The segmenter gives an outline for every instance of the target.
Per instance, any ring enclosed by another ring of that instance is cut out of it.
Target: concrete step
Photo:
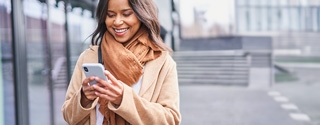
[[[231,67],[233,66],[227,67],[183,67],[177,66],[178,73],[180,71],[227,71],[225,72],[232,71],[230,72],[237,71],[247,71],[248,69],[248,67]]]
[[[182,84],[208,84],[223,85],[232,85],[247,86],[248,82],[247,80],[227,80],[223,79],[225,80],[217,79],[214,80],[210,79],[195,79],[189,78],[191,79],[182,78],[184,79],[179,79],[179,83]]]
[[[196,56],[241,56],[245,54],[245,52],[241,50],[220,50],[222,51],[217,50],[213,51],[209,50],[207,51],[177,51],[173,53],[173,56],[191,56],[189,55]]]
[[[203,64],[210,63],[247,63],[247,60],[243,59],[239,60],[241,59],[237,60],[233,59],[228,60],[224,59],[203,59],[199,60],[193,59],[179,59],[181,60],[175,59],[176,62],[191,63],[199,63]],[[190,58],[192,58],[191,56]]]
[[[179,75],[188,74],[193,74],[208,75],[239,75],[248,74],[248,71],[247,70],[239,71],[216,71],[218,70],[212,71],[205,71],[199,70],[187,71],[183,71],[179,70],[178,73]]]
[[[206,61],[218,61],[216,62],[223,61],[244,61],[248,60],[244,57],[235,58],[221,57],[217,58],[219,57],[195,57],[190,56],[186,57],[174,57],[173,59],[176,61],[195,61],[199,62]]]
[[[248,83],[248,70],[249,64],[246,57],[241,53],[234,53],[234,51],[206,52],[202,52],[196,51],[198,52],[182,52],[174,53],[173,58],[177,62],[178,78],[180,83],[187,84],[210,84],[233,85],[237,85],[246,86]]]
[[[190,74],[188,75],[179,75],[178,78],[185,78],[200,79],[236,79],[234,80],[238,79],[236,80],[247,79],[248,77],[249,76],[245,74],[243,75],[198,75]]]
[[[60,88],[58,87],[67,86],[69,81],[67,79],[67,70],[66,63],[62,63],[62,65],[59,70],[58,76],[57,77],[54,81],[54,86]]]
[[[248,67],[248,64],[238,63],[210,63],[204,64],[196,63],[192,64],[188,63],[190,64],[184,63],[182,63],[177,66],[182,67]]]

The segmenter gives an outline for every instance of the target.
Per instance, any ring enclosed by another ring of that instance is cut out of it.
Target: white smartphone
[[[102,64],[98,63],[84,63],[82,66],[82,68],[86,76],[87,77],[94,76],[99,77],[99,78],[104,80],[108,80],[104,73],[104,66]],[[92,85],[98,82],[94,81],[96,80],[92,81],[88,84]]]

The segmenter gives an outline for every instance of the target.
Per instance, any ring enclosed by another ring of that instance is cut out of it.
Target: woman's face
[[[118,42],[123,43],[128,42],[135,34],[138,31],[141,24],[140,20],[138,19],[133,10],[130,6],[128,0],[109,0],[107,14],[105,22],[107,27],[107,29],[109,32]]]

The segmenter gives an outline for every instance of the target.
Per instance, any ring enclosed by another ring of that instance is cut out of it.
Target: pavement
[[[256,89],[240,86],[223,86],[208,84],[201,85],[180,83],[180,91],[181,103],[182,125],[320,125],[320,77],[316,74],[320,74],[320,67],[317,65],[303,64],[294,64],[281,64],[297,79],[296,81],[278,82],[274,84],[269,88],[263,89]]]
[[[290,104],[287,102],[282,102],[276,101],[277,96],[282,96],[278,90],[282,90],[283,85],[278,89],[273,88],[268,90],[264,90],[250,89],[246,87],[226,86],[204,85],[180,85],[181,108],[182,120],[182,125],[318,125],[309,119],[304,119],[298,115],[296,119],[290,112],[282,107],[283,104]],[[318,110],[313,112],[319,112]]]
[[[181,125],[320,125],[320,102],[319,98],[320,94],[319,90],[320,88],[320,84],[305,84],[288,82],[290,83],[275,84],[271,89],[251,89],[247,87],[233,86],[222,86],[206,84],[200,85],[180,83],[180,108],[182,117],[182,121]],[[60,109],[63,102],[65,90],[64,88],[57,88],[55,92],[55,117],[57,125],[66,125],[62,117]],[[40,124],[44,123],[49,119],[43,118],[34,122],[34,124]],[[284,108],[286,104],[291,104],[297,108]],[[32,107],[37,107],[37,105],[32,105]],[[36,117],[39,118],[41,113]],[[308,117],[306,119],[304,115]]]
[[[290,70],[300,80],[296,81],[276,83],[271,87],[266,89],[256,89],[243,86],[227,86],[208,84],[196,85],[198,84],[188,84],[180,83],[180,109],[182,117],[182,121],[181,125],[320,125],[320,87],[319,78],[314,74],[319,74],[320,70],[316,70],[313,68],[291,68]],[[55,123],[58,125],[62,125],[66,124],[63,119],[60,108],[64,100],[65,88],[56,88],[55,91]],[[39,125],[49,119],[45,119],[36,121]],[[44,91],[40,87],[37,91]],[[39,118],[41,116],[30,116]]]
[[[319,74],[320,70],[302,68],[293,68],[289,70],[298,77],[299,81],[277,83],[267,89],[256,89],[243,86],[227,86],[208,84],[203,84],[199,85],[195,84],[186,84],[180,83],[180,109],[182,117],[182,121],[181,125],[320,125],[320,85],[318,76],[314,74]],[[49,119],[49,114],[44,112],[49,112],[49,106],[47,88],[48,87],[35,85],[37,86],[30,86],[30,109],[30,123],[33,125],[40,125],[47,124]],[[54,94],[55,100],[55,125],[66,125],[63,119],[61,109],[64,99],[66,88],[61,87],[59,88],[55,88]],[[44,93],[40,95],[36,93]]]
[[[273,90],[279,92],[282,96],[287,98],[288,100],[287,104],[288,103],[295,105],[296,105],[296,109],[291,109],[289,113],[298,113],[307,115],[310,119],[310,123],[312,123],[312,125],[320,125],[320,84],[318,83],[308,83],[294,82],[290,82],[288,83],[284,83],[278,84],[273,87]]]
[[[233,86],[222,86],[206,84],[199,85],[193,84],[186,84],[180,83],[180,108],[182,117],[182,121],[181,125],[320,125],[320,84],[306,84],[289,82],[287,83],[275,84],[271,89],[252,89],[247,87]],[[42,87],[33,87],[33,91],[30,91],[30,96],[35,97],[30,99],[30,110],[32,111],[29,117],[32,125],[42,125],[48,123],[49,114],[43,112],[49,112],[47,98],[46,89]],[[61,106],[64,100],[65,88],[55,88],[55,125],[66,125],[63,119],[61,111]],[[41,92],[43,95],[36,94],[32,94],[33,92],[37,93]]]

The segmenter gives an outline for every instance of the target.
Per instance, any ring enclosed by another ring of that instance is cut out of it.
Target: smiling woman
[[[69,124],[102,125],[122,125],[131,124],[138,125],[169,124],[171,125],[180,124],[181,118],[179,108],[179,93],[176,64],[170,55],[171,49],[165,45],[160,37],[160,27],[156,7],[152,0],[100,0],[97,9],[96,13],[98,25],[92,36],[92,45],[79,56],[74,72],[67,91],[66,98],[62,108],[64,118]],[[98,63],[97,60],[104,65],[105,73],[109,80],[106,81],[94,76],[84,77],[81,65],[84,63]],[[90,86],[89,82],[94,80],[98,82]]]

